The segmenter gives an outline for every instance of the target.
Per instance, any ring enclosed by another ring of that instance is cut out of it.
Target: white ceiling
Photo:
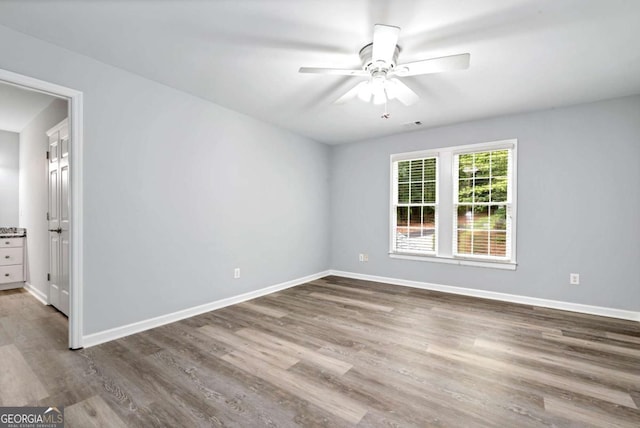
[[[23,89],[7,84],[0,83],[0,130],[19,133],[43,110],[56,98],[51,96]]]
[[[21,1],[5,0],[0,3],[1,24],[124,69],[323,142],[338,143],[415,130],[402,124],[418,120],[426,127],[640,93],[640,1],[628,0],[422,0],[386,0],[382,1],[328,0],[126,1]],[[375,22],[402,27],[400,62],[467,52],[471,54],[470,70],[407,78],[403,81],[422,97],[417,105],[406,107],[393,100],[390,104],[391,119],[381,119],[382,108],[356,100],[337,106],[331,103],[358,82],[357,78],[298,74],[299,66],[359,68],[358,50],[370,41]]]

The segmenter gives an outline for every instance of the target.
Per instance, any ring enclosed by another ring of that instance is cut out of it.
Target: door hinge
[[[46,214],[46,220],[49,221],[50,220],[50,216],[48,211]]]
[[[47,273],[47,281],[50,281],[50,273]]]
[[[46,159],[49,159],[50,157],[50,153],[48,150],[46,153]]]

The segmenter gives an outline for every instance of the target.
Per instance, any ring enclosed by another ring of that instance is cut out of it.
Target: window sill
[[[476,260],[447,257],[423,255],[417,255],[397,253],[389,253],[389,257],[395,259],[413,260],[415,261],[432,262],[468,266],[508,270],[516,270],[517,263],[513,262],[489,261],[485,260]]]

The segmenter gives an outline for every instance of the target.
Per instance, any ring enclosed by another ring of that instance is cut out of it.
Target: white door
[[[55,131],[49,134],[49,157],[48,162],[49,172],[48,176],[49,184],[49,210],[48,214],[49,254],[49,302],[67,316],[69,311],[69,190],[69,134],[66,120],[59,126],[54,127]]]

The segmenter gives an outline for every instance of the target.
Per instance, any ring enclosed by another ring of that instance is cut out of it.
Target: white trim
[[[471,153],[479,151],[477,148],[480,146],[482,151],[492,151],[504,149],[515,149],[517,143],[517,139],[509,139],[490,142],[482,143],[476,143],[464,145],[448,147],[447,146],[446,150],[450,151],[454,154],[460,154]]]
[[[518,264],[510,262],[491,261],[481,260],[473,260],[441,256],[417,255],[394,252],[395,253],[389,253],[389,257],[395,259],[400,259],[427,262],[432,262],[450,264],[465,266],[470,266],[488,268],[507,270],[516,270]]]
[[[427,157],[438,156],[441,152],[445,151],[457,154],[475,152],[478,145],[485,147],[489,150],[512,149],[517,143],[517,139],[507,139],[505,140],[501,140],[483,143],[475,143],[463,145],[443,147],[409,152],[396,153],[390,155],[391,162],[401,161],[415,159],[423,157]]]
[[[44,305],[48,305],[48,302],[47,295],[28,282],[25,282],[24,288],[31,294],[39,301]]]
[[[69,289],[70,287],[69,338],[69,347],[73,349],[82,348],[83,328],[83,220],[83,185],[82,181],[83,173],[83,95],[80,91],[19,74],[6,70],[0,69],[0,82],[30,90],[47,94],[59,98],[67,99],[69,112],[68,116],[70,124],[69,135],[71,143],[70,148],[70,173],[71,221],[70,238],[71,244]]]
[[[152,318],[91,334],[84,336],[83,338],[84,348],[89,347],[127,336],[184,319],[256,298],[299,285],[322,278],[329,275],[331,271],[325,271],[299,278],[250,292],[215,301]]]
[[[397,218],[397,207],[407,207],[407,216],[410,216],[411,206],[430,207],[434,208],[434,242],[433,251],[425,252],[424,255],[435,257],[438,253],[439,222],[438,224],[439,215],[440,181],[439,175],[440,173],[440,159],[436,150],[419,152],[425,156],[420,156],[407,159],[395,160],[392,154],[390,181],[390,206],[389,251],[394,254],[398,252],[396,248],[397,244],[396,234]],[[396,178],[398,174],[397,167],[398,162],[415,159],[435,159],[435,168],[436,174],[435,185],[436,191],[434,203],[412,203],[410,199],[411,187],[411,179],[409,179],[409,203],[398,203],[398,183],[396,183]]]
[[[59,98],[68,98],[76,94],[78,91],[62,86],[23,75],[6,70],[0,69],[0,81],[10,85],[23,88],[53,96]]]
[[[70,125],[69,129],[70,147],[70,176],[71,218],[70,242],[71,246],[70,287],[69,341],[70,348],[75,349],[83,347],[83,288],[84,284],[83,269],[84,265],[83,258],[83,173],[83,93],[77,91],[70,97],[69,106],[69,117]]]
[[[394,163],[409,160],[434,157],[437,158],[443,149],[428,149],[426,150],[408,152],[393,154],[390,156],[391,160],[391,163]]]
[[[335,270],[331,270],[329,274],[343,277],[390,284],[449,293],[528,305],[562,310],[628,320],[640,322],[640,312],[604,307],[538,298],[481,290],[415,281]]]

